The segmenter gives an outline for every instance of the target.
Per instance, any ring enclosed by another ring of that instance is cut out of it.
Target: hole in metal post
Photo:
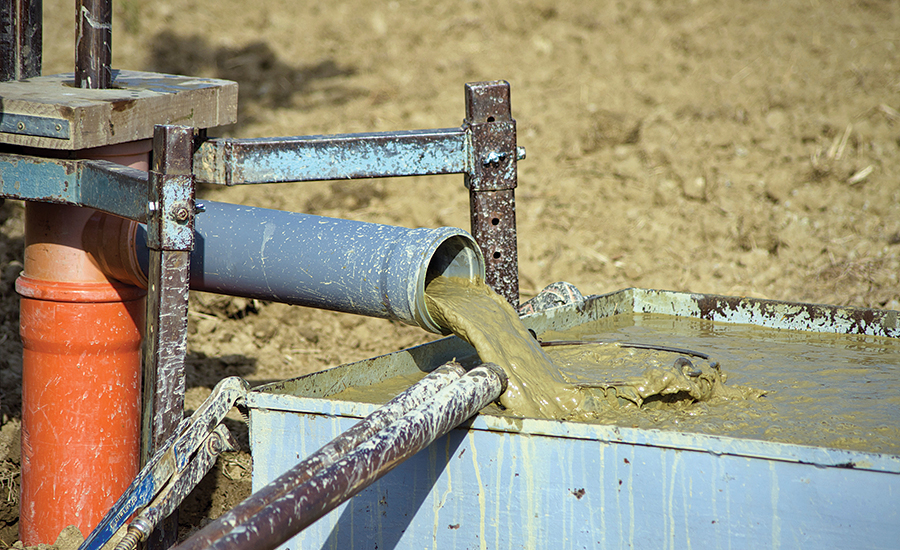
[[[487,118],[487,122],[494,122],[496,117],[490,116],[488,117]]]
[[[492,255],[493,258],[495,259],[499,259],[501,256],[501,252],[497,251],[495,251]]]
[[[491,219],[491,224],[495,226],[499,225],[500,221],[500,219],[495,217]]]

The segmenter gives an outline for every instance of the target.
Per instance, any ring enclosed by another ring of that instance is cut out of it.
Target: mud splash
[[[482,361],[495,363],[503,367],[509,378],[507,391],[500,397],[500,404],[519,415],[554,419],[563,418],[576,411],[583,399],[582,393],[564,379],[537,342],[523,326],[511,305],[482,282],[458,278],[437,277],[428,284],[425,294],[428,311],[439,325],[450,330],[475,348]]]
[[[759,396],[764,393],[746,388],[728,388],[724,384],[726,378],[717,364],[700,365],[677,353],[647,350],[631,350],[625,353],[616,345],[583,345],[561,346],[548,355],[524,327],[514,309],[483,282],[464,279],[438,277],[428,284],[425,295],[429,311],[439,325],[450,330],[475,348],[481,360],[502,365],[509,377],[509,388],[499,400],[507,412],[519,416],[554,419],[589,419],[598,412],[627,403],[637,407],[648,406],[658,407],[675,406],[715,399],[744,399]],[[614,373],[596,366],[618,364]],[[620,363],[623,357],[630,358],[627,365]]]

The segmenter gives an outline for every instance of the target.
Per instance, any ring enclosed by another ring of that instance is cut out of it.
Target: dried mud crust
[[[700,1],[586,2],[559,0],[370,3],[359,0],[308,5],[280,0],[197,2],[114,2],[113,65],[117,68],[228,78],[240,81],[239,124],[210,134],[252,137],[450,127],[463,121],[465,82],[496,79],[510,80],[519,142],[529,154],[520,164],[517,198],[520,280],[525,300],[549,282],[572,281],[586,296],[633,286],[895,309],[900,309],[897,275],[900,270],[900,76],[900,4],[887,0],[867,0],[853,3]],[[383,321],[245,300],[200,295],[192,297],[188,363],[188,408],[196,407],[219,378],[236,373],[258,384],[392,351],[431,338],[419,329]],[[409,226],[468,226],[467,196],[460,177],[199,189],[203,198]],[[0,414],[5,425],[18,420],[21,367],[16,299],[11,283],[21,266],[21,207],[7,202],[0,234]],[[243,431],[242,474],[221,466],[200,486],[182,517],[184,530],[198,526],[249,494],[249,456]],[[74,26],[70,1],[44,2],[44,73],[72,72]],[[0,545],[15,542],[15,513],[0,505]],[[0,482],[0,503],[17,481],[17,458]],[[228,424],[235,432],[243,428],[236,417]]]

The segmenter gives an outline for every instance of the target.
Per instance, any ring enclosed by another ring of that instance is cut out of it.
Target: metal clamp
[[[230,377],[218,382],[209,398],[188,418],[182,420],[173,435],[159,448],[127,489],[79,548],[79,550],[98,550],[112,546],[117,534],[133,514],[140,513],[129,526],[125,537],[118,543],[120,548],[145,540],[160,521],[169,516],[209,470],[221,452],[237,449],[237,445],[227,428],[221,423],[227,413],[237,402],[245,397],[250,385],[239,377]]]

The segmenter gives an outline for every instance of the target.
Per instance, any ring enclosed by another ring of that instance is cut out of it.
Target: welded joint
[[[193,248],[194,187],[192,177],[187,175],[169,175],[150,172],[151,199],[148,205],[148,248],[160,250],[174,250],[187,251]]]
[[[201,139],[195,146],[193,161],[193,172],[196,180],[211,183],[222,184],[229,186],[234,184],[232,176],[232,167],[234,155],[234,138],[218,138],[216,139]]]

